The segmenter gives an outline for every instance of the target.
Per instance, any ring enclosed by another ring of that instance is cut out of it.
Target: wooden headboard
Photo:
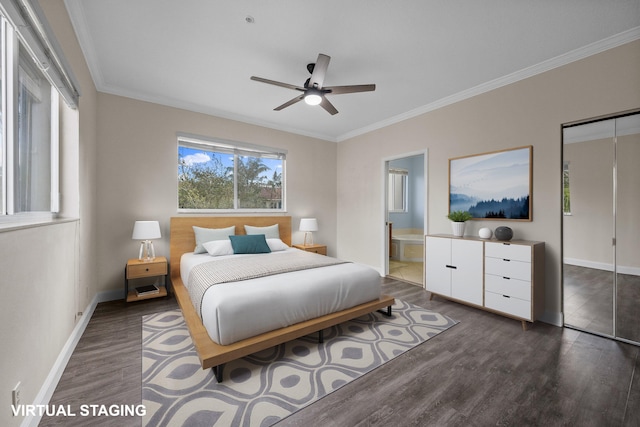
[[[262,227],[278,224],[279,228],[280,237],[283,242],[290,246],[291,244],[291,216],[260,216],[242,217],[238,216],[222,217],[216,217],[212,216],[204,217],[186,217],[171,217],[170,228],[170,269],[172,281],[180,277],[180,259],[182,255],[187,252],[193,252],[195,245],[195,235],[192,227],[195,226],[207,228],[223,228],[235,225],[235,233],[238,235],[245,234],[244,225],[248,225]]]

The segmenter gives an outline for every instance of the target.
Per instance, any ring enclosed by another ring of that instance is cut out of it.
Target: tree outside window
[[[179,139],[178,156],[178,210],[240,210],[263,211],[284,210],[284,177],[285,154],[280,152],[232,145]]]

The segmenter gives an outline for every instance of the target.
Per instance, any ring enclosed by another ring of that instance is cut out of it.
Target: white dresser
[[[432,293],[453,300],[472,305],[522,321],[523,329],[526,329],[526,322],[533,322],[542,315],[544,308],[544,242],[517,240],[505,242],[472,238],[460,238],[447,235],[428,235],[425,240],[425,288]]]
[[[425,253],[428,257],[428,264],[429,268],[425,270],[425,283],[430,283],[432,292],[464,302],[481,306],[483,305],[483,242],[465,239],[457,239],[435,236],[429,236],[425,242]]]

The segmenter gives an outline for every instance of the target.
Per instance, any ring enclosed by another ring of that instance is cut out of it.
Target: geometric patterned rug
[[[180,311],[174,310],[143,317],[142,370],[142,402],[146,408],[146,414],[142,418],[142,426],[269,426],[312,403],[454,325],[458,322],[440,314],[396,299],[392,318],[375,312],[324,330],[324,343],[319,343],[317,334],[303,337],[225,364],[223,383],[217,382],[211,369],[202,369]]]

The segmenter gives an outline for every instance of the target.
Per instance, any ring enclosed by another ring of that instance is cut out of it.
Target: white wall
[[[614,145],[613,138],[601,139],[569,144],[565,144],[563,161],[569,161],[571,214],[564,217],[564,258],[567,263],[612,270],[614,262],[614,249],[612,245],[612,238],[614,234],[614,191]],[[640,134],[618,136],[617,149],[617,162],[616,233],[616,263],[619,271],[637,275],[640,270],[640,223],[636,220],[640,207],[640,169],[637,164],[640,159]]]
[[[479,228],[506,225],[513,229],[515,238],[546,241],[546,319],[553,323],[561,322],[560,256],[561,250],[561,124],[640,107],[640,42],[636,41],[530,78],[387,127],[348,140],[338,145],[338,256],[365,262],[382,270],[384,261],[383,173],[382,160],[401,153],[428,149],[428,233],[452,233],[446,216],[448,208],[448,159],[456,157],[528,145],[533,145],[533,222],[472,221],[466,233],[476,234]]]
[[[96,198],[97,182],[97,92],[84,57],[73,29],[63,0],[48,0],[39,2],[73,72],[79,83],[81,94],[78,108],[74,111],[65,106],[60,114],[61,120],[61,214],[65,217],[80,218],[78,236],[79,240],[80,262],[78,266],[77,303],[77,311],[84,310],[96,294],[97,286],[95,278],[97,267],[97,202]]]
[[[302,243],[304,235],[297,231],[300,218],[309,216],[318,218],[319,231],[313,234],[317,243],[327,244],[330,255],[336,255],[336,159],[337,147],[334,143],[178,109],[107,94],[99,94],[99,121],[98,128],[99,148],[98,183],[96,196],[98,205],[97,239],[99,264],[97,279],[100,291],[121,290],[123,286],[123,269],[127,259],[137,257],[139,242],[130,240],[135,220],[160,220],[163,239],[154,243],[157,255],[169,256],[169,218],[177,215],[177,131],[244,142],[288,150],[286,165],[287,214],[293,217],[293,243]]]
[[[41,5],[72,68],[81,85],[82,93],[79,110],[72,110],[65,105],[60,107],[60,172],[61,214],[73,220],[34,227],[1,231],[0,237],[0,337],[3,347],[0,353],[0,390],[3,396],[0,413],[0,426],[17,426],[24,420],[21,416],[13,417],[10,405],[11,391],[17,382],[21,383],[21,401],[25,404],[38,403],[35,398],[49,385],[47,381],[64,347],[69,341],[78,322],[77,312],[85,310],[95,295],[96,249],[95,227],[96,103],[96,92],[62,0],[46,0]]]
[[[68,18],[63,0],[49,0],[40,2],[82,87],[79,112],[63,111],[63,164],[63,211],[80,217],[80,221],[0,233],[0,293],[0,331],[4,346],[0,371],[0,389],[6,394],[20,380],[23,384],[23,402],[32,402],[73,329],[77,307],[85,307],[98,291],[122,291],[122,277],[125,260],[137,254],[137,243],[129,239],[135,219],[160,219],[164,238],[157,245],[158,254],[168,254],[168,218],[176,214],[176,189],[177,159],[176,132],[180,131],[288,149],[288,213],[294,217],[294,230],[300,217],[316,216],[321,226],[315,240],[329,245],[329,254],[370,264],[382,271],[384,263],[384,158],[429,149],[428,194],[430,232],[451,232],[447,219],[447,158],[525,145],[534,145],[533,223],[509,223],[518,238],[547,241],[547,310],[551,317],[560,312],[560,234],[561,124],[640,106],[640,42],[631,43],[523,81],[337,144],[213,117],[96,92]],[[0,425],[19,425],[20,417],[11,417],[8,404],[0,414]],[[477,221],[469,229],[473,234],[482,226],[496,227],[500,222]],[[294,241],[302,242],[302,233],[294,233]]]
[[[0,336],[2,340],[0,375],[0,388],[3,398],[0,413],[0,426],[16,426],[22,421],[22,417],[13,417],[11,410],[11,391],[20,381],[21,397],[24,404],[33,402],[75,325],[76,281],[78,243],[77,238],[78,222],[67,223],[0,232],[0,258],[1,262],[0,289]]]

